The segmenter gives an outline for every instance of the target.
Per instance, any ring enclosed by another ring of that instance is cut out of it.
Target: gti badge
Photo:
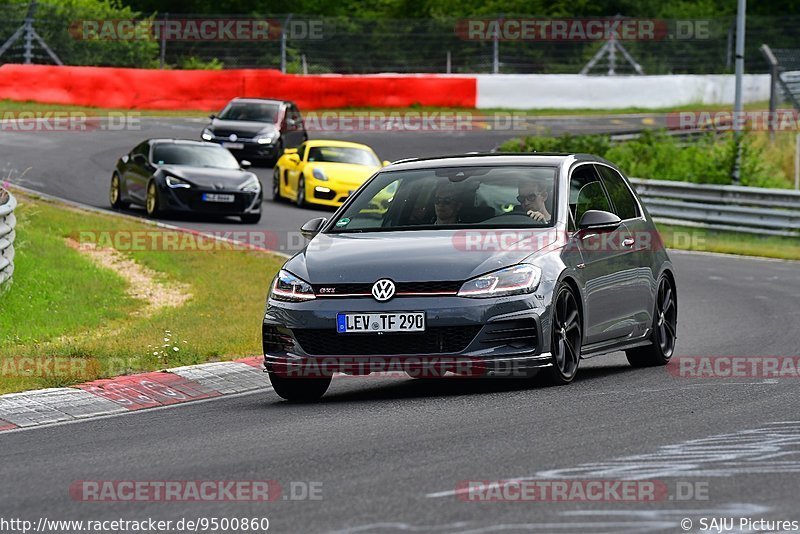
[[[380,302],[386,301],[392,298],[395,293],[395,285],[390,279],[382,279],[375,282],[371,291],[373,297]]]

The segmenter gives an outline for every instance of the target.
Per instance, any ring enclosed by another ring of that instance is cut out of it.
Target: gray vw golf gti
[[[306,248],[287,261],[272,283],[262,324],[265,365],[276,393],[287,400],[308,401],[323,396],[334,373],[365,374],[380,371],[403,371],[413,376],[439,376],[447,372],[472,376],[532,376],[541,370],[553,384],[567,384],[575,378],[581,359],[624,349],[632,366],[666,365],[673,353],[676,339],[677,299],[673,267],[652,220],[622,173],[609,162],[588,154],[532,154],[520,155],[475,155],[399,161],[381,170],[356,191],[329,219],[319,218],[307,222],[300,231],[310,239]]]

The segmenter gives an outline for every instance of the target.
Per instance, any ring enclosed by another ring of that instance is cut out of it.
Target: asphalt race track
[[[796,378],[687,378],[671,368],[632,369],[621,353],[584,361],[575,383],[558,389],[516,381],[457,379],[419,380],[385,377],[337,378],[320,404],[287,405],[265,386],[266,391],[158,410],[0,435],[0,516],[61,519],[171,519],[207,517],[268,517],[273,532],[681,532],[684,517],[694,521],[688,530],[699,531],[701,518],[737,518],[791,520],[800,520],[796,494],[800,472],[800,419]],[[677,356],[800,356],[800,275],[798,263],[672,252],[677,271],[679,315]],[[69,133],[0,133],[0,154],[6,179],[33,189],[96,206],[106,206],[108,179],[115,159],[143,137],[169,135],[195,138],[202,123],[188,120],[145,119],[141,131]],[[321,499],[262,503],[224,502],[92,503],[73,501],[67,488],[78,480],[276,480],[282,484],[322,482]],[[664,483],[669,491],[656,502],[471,502],[456,490],[461,482],[518,478],[594,480],[630,478]],[[369,142],[383,159],[491,149],[508,135],[498,132],[451,134],[382,132],[338,137]],[[285,234],[320,212],[267,201],[260,229]],[[170,223],[205,229],[249,228],[230,220],[174,221]],[[271,169],[258,170],[267,185]],[[604,128],[598,119],[584,130]]]

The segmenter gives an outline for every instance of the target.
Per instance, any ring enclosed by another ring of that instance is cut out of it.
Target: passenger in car
[[[549,197],[548,186],[541,182],[533,180],[520,181],[517,200],[521,203],[514,207],[514,212],[523,213],[537,221],[548,223],[551,221],[551,214],[547,207],[547,202]]]
[[[463,201],[461,191],[450,182],[441,182],[436,186],[434,201],[435,217],[434,225],[456,224],[461,222],[460,213],[463,206]]]

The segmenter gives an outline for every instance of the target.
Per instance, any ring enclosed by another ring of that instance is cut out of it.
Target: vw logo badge
[[[238,138],[236,134],[230,134],[229,139],[231,142],[235,142]]]
[[[372,288],[371,293],[376,300],[380,302],[386,301],[392,298],[395,293],[395,285],[390,279],[382,279],[375,282]]]

